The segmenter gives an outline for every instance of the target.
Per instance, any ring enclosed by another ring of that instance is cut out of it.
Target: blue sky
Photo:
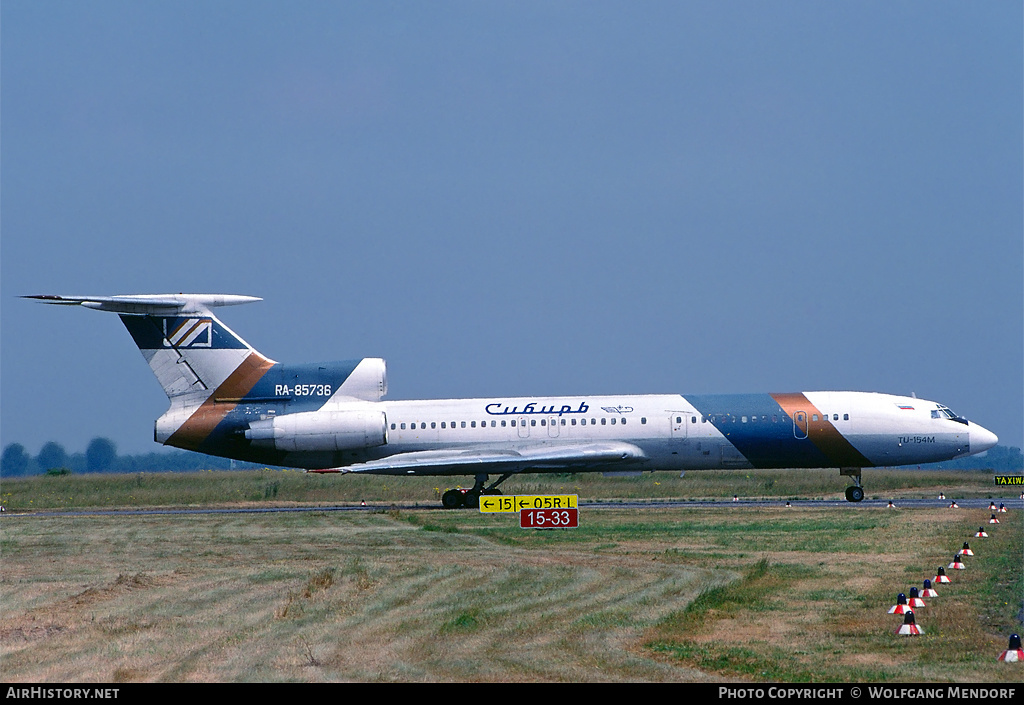
[[[18,295],[213,292],[262,296],[265,302],[221,311],[224,321],[266,355],[286,363],[377,356],[388,359],[390,398],[627,393],[765,392],[840,389],[911,393],[946,404],[1020,447],[1024,433],[1024,271],[1021,3],[903,2],[60,2],[4,0],[0,19],[0,443],[21,442],[33,454],[49,439],[78,452],[93,436],[110,436],[124,453],[153,451],[152,426],[167,400],[115,315],[36,305]]]

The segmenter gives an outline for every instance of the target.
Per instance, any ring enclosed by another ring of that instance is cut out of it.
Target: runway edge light
[[[913,611],[908,611],[904,616],[904,621],[895,634],[900,635],[919,635],[924,633],[923,629],[922,629],[916,625]]]
[[[1016,634],[1012,634],[1009,639],[1008,649],[1002,652],[998,658],[999,661],[1010,662],[1024,662],[1024,650],[1022,647],[1020,636]]]

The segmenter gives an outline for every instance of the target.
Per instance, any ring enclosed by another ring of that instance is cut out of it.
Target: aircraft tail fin
[[[194,294],[166,294],[101,297],[89,296],[59,296],[45,295],[23,297],[49,304],[78,305],[95,310],[117,313],[128,330],[170,400],[190,406],[200,404],[231,377],[246,376],[245,370],[252,367],[266,369],[274,362],[264,357],[219,320],[212,312],[213,307],[243,304],[262,300],[251,296]]]

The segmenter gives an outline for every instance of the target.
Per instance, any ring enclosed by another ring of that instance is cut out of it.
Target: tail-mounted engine
[[[380,446],[387,443],[385,414],[381,411],[367,410],[316,411],[288,414],[251,422],[244,435],[255,446],[292,452],[297,451],[329,451],[350,450]]]

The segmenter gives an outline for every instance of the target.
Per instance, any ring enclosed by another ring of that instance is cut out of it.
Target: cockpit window
[[[931,417],[938,419],[949,419],[960,423],[967,424],[967,419],[957,415],[947,407],[939,405],[938,408],[931,411]]]

